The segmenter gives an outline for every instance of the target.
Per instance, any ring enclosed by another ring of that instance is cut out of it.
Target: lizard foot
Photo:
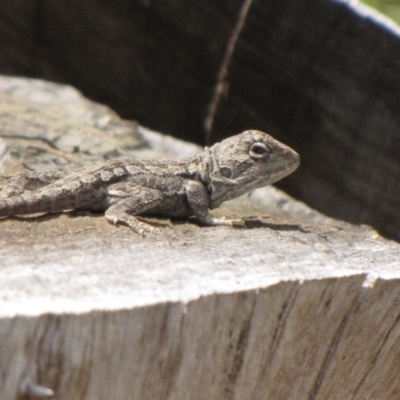
[[[121,224],[125,225],[132,229],[135,232],[141,236],[145,236],[145,233],[153,233],[157,230],[154,227],[145,222],[140,221],[135,217],[131,215],[127,214],[112,214],[106,212],[105,216],[108,221],[114,225]]]

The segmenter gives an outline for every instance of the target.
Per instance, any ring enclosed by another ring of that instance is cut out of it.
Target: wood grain
[[[397,399],[400,390],[399,371],[399,244],[383,239],[370,227],[353,225],[323,216],[273,187],[255,191],[216,210],[216,215],[246,219],[246,228],[200,227],[189,221],[153,220],[161,226],[156,234],[141,238],[124,227],[115,227],[107,223],[101,214],[67,213],[0,220],[0,398],[26,400],[27,384],[53,389],[55,399],[70,400],[180,399],[184,400],[233,399]],[[0,131],[18,132],[23,127],[24,139],[4,137],[0,163],[4,175],[20,169],[25,162],[37,169],[73,169],[77,166],[58,154],[45,151],[34,153],[20,141],[46,131],[47,144],[83,162],[96,158],[103,159],[114,151],[124,152],[124,156],[160,156],[159,152],[147,148],[146,143],[174,157],[192,154],[197,148],[121,120],[108,110],[84,99],[74,90],[67,97],[64,86],[22,79],[2,78],[3,102],[0,106]],[[57,118],[52,118],[48,107],[58,110]],[[94,149],[90,155],[85,151],[91,142]],[[69,129],[74,120],[73,135]]]

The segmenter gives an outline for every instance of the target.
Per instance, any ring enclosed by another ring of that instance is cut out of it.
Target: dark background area
[[[356,223],[370,224],[388,237],[400,239],[400,38],[395,31],[377,23],[375,19],[341,1],[321,0],[276,1],[253,0],[228,65],[228,71],[211,131],[206,131],[205,122],[229,40],[237,24],[242,5],[239,0],[225,0],[217,2],[130,0],[103,1],[51,0],[0,2],[0,73],[39,78],[72,85],[94,100],[108,105],[125,118],[138,120],[144,126],[198,143],[213,142],[249,128],[264,130],[293,147],[302,155],[302,166],[296,173],[278,185],[295,197],[329,215]]]

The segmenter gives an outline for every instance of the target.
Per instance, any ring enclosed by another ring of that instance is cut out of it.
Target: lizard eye
[[[266,145],[262,143],[255,143],[251,146],[249,154],[253,159],[260,159],[264,157],[267,153],[268,155],[270,151]]]
[[[226,167],[222,167],[220,170],[221,175],[225,177],[226,178],[231,178],[232,174],[232,170],[230,168]]]

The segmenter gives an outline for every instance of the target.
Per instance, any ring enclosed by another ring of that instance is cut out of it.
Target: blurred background
[[[363,2],[368,5],[378,10],[398,23],[400,23],[400,0],[364,0]]]

